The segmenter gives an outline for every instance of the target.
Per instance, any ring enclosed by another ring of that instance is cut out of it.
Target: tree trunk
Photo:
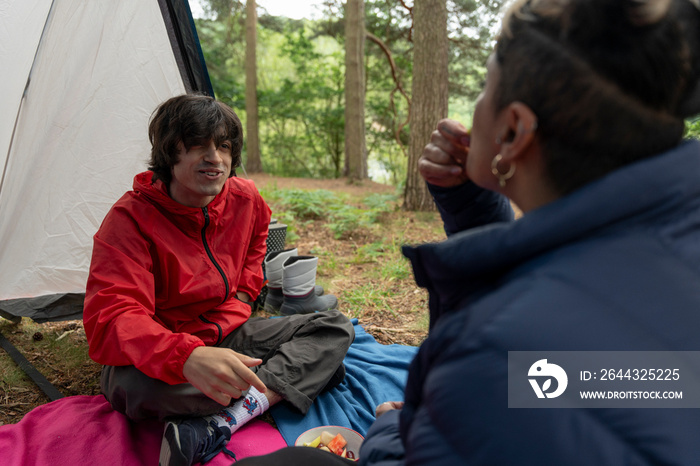
[[[257,74],[256,51],[257,33],[256,31],[257,23],[256,0],[247,0],[246,5],[246,17],[245,21],[246,37],[245,68],[246,77],[245,84],[246,128],[246,137],[247,159],[246,168],[248,173],[258,173],[263,171],[261,161],[259,139],[259,123],[257,93]]]
[[[413,29],[414,61],[411,106],[409,155],[404,203],[404,209],[412,211],[420,211],[435,210],[435,205],[424,181],[418,171],[417,164],[422,152],[439,120],[446,117],[448,112],[448,49],[446,0],[415,0],[413,9],[414,25]]]
[[[367,163],[367,153],[365,139],[364,105],[365,93],[364,70],[364,46],[365,42],[364,11],[364,0],[347,0],[345,20],[346,41],[345,60],[346,73],[345,78],[345,175],[352,180],[360,180],[368,178]]]

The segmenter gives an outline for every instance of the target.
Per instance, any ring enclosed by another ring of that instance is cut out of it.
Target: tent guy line
[[[0,345],[10,356],[15,362],[50,399],[52,402],[64,397],[64,395],[49,382],[28,360],[24,357],[20,351],[16,349],[8,339],[0,332]]]

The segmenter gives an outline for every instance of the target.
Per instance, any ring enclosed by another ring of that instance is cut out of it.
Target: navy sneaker
[[[231,437],[230,431],[210,424],[202,418],[192,418],[166,422],[159,459],[159,466],[190,466],[197,463],[203,464],[211,460],[223,450],[230,456],[235,459],[235,455],[225,447]]]

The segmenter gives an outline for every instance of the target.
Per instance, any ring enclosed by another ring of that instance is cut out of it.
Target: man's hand
[[[382,415],[390,411],[403,408],[404,402],[389,401],[381,404],[376,408],[376,417],[378,418]]]
[[[443,187],[452,187],[462,184],[468,180],[466,172],[466,160],[469,150],[469,133],[463,125],[456,121],[444,119],[439,122],[436,130],[432,133],[430,142],[424,149],[418,163],[419,172],[428,183]]]
[[[194,349],[184,365],[183,374],[188,382],[212,399],[225,406],[229,405],[232,399],[240,398],[243,391],[247,390],[252,385],[261,392],[265,393],[266,387],[253,371],[249,369],[262,363],[262,359],[256,359],[236,352],[227,348],[201,346]]]

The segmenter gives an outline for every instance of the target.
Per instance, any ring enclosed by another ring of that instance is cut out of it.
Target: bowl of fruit
[[[316,448],[327,451],[348,459],[357,461],[359,458],[359,450],[364,438],[364,437],[354,430],[340,426],[322,426],[308,430],[300,435],[295,442],[295,446],[300,446]]]

